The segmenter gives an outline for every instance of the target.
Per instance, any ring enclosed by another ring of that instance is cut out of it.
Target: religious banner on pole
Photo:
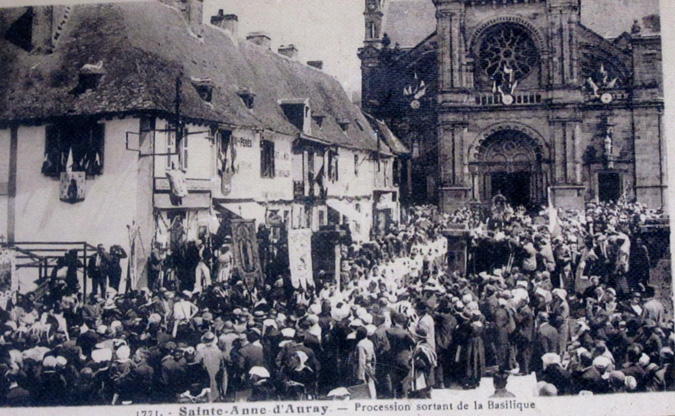
[[[0,249],[0,307],[5,309],[10,298],[18,289],[18,277],[16,272],[14,252],[7,249]]]
[[[312,233],[311,229],[293,229],[289,231],[288,239],[289,257],[291,280],[294,288],[303,287],[304,290],[309,286],[314,286],[312,264],[312,248],[311,239]]]
[[[262,285],[262,272],[258,250],[257,237],[254,220],[243,220],[233,219],[231,222],[232,236],[235,267],[248,289],[252,290],[254,287]]]

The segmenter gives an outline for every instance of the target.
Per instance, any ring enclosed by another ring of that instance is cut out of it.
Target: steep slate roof
[[[286,134],[297,135],[300,131],[286,119],[278,100],[308,98],[312,112],[326,115],[321,128],[313,121],[312,135],[339,145],[370,150],[378,149],[374,133],[361,111],[353,105],[337,80],[321,71],[294,61],[245,40],[236,39],[220,29],[207,25],[203,27],[202,39],[198,39],[191,31],[179,11],[158,2],[144,3],[115,3],[73,6],[68,22],[52,54],[31,54],[0,37],[0,121],[40,119],[65,115],[87,115],[140,111],[174,112],[175,80],[182,73],[182,116],[208,122],[270,129]],[[97,88],[80,94],[71,92],[77,86],[79,70],[85,64],[95,64],[102,60],[105,73]],[[191,83],[191,78],[209,78],[214,85],[212,101],[208,103],[202,100]],[[16,9],[0,10],[0,36],[19,14]],[[248,88],[256,95],[253,109],[248,109],[237,94],[243,88]],[[337,123],[336,119],[346,119],[353,122],[346,134]]]
[[[383,24],[382,33],[387,33],[391,40],[393,46],[397,43],[403,48],[414,47],[436,30],[436,20],[435,16],[436,10],[432,0],[391,0],[386,2],[383,11]]]

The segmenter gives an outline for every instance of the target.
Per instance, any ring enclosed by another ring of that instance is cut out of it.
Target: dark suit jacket
[[[101,259],[100,263],[97,268],[96,263],[97,257],[101,254],[97,253],[89,259],[88,270],[87,270],[89,278],[96,279],[101,278],[107,276],[110,261],[110,257],[109,253],[105,252],[101,255]]]
[[[263,352],[263,347],[260,345],[254,345],[253,343],[249,343],[244,347],[239,350],[239,360],[237,364],[239,368],[243,374],[247,374],[252,367],[259,366],[265,367],[265,360]]]
[[[386,333],[390,344],[390,356],[394,365],[398,367],[406,369],[410,367],[410,359],[412,348],[416,345],[411,335],[404,329],[397,327],[388,328]]]
[[[515,317],[517,327],[516,331],[518,335],[518,340],[521,342],[528,342],[532,341],[533,337],[534,322],[533,321],[533,312],[529,306],[526,305],[519,309]]]

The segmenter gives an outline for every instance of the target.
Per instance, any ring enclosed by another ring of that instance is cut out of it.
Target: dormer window
[[[11,24],[5,35],[5,39],[19,47],[27,51],[31,51],[33,48],[32,31],[34,16],[34,11],[32,7],[29,7],[15,22]]]
[[[238,95],[241,99],[244,104],[247,108],[251,109],[253,108],[256,94],[252,92],[249,88],[243,88],[238,91]]]
[[[336,121],[342,130],[343,132],[347,132],[350,124],[351,123],[349,119],[337,119]]]
[[[318,126],[320,128],[322,128],[325,117],[325,115],[319,114],[313,114],[312,118]]]
[[[288,121],[304,134],[311,134],[311,111],[308,99],[290,99],[286,100],[281,100],[279,103]]]
[[[100,61],[96,64],[85,64],[80,68],[77,87],[72,92],[76,94],[84,93],[89,90],[95,90],[98,86],[101,80],[106,73],[106,71],[103,67],[103,61]]]
[[[212,98],[214,85],[210,78],[196,78],[192,77],[191,82],[194,87],[198,93],[201,99],[206,102],[211,102]]]

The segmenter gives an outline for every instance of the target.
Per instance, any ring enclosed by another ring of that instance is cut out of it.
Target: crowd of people
[[[489,214],[467,208],[448,215],[428,206],[410,208],[405,220],[368,242],[345,245],[339,279],[330,271],[318,271],[314,278],[315,286],[295,287],[287,271],[263,285],[248,287],[233,267],[226,242],[215,258],[223,257],[211,271],[199,265],[204,256],[199,242],[194,244],[196,262],[185,273],[198,275],[199,287],[168,287],[150,260],[150,287],[119,293],[108,285],[81,299],[78,290],[67,290],[37,299],[33,293],[19,295],[0,312],[0,370],[5,376],[0,382],[0,400],[5,406],[115,404],[318,399],[327,397],[430,398],[432,388],[476,388],[487,374],[495,374],[495,385],[504,390],[509,375],[536,374],[539,395],[593,394],[675,390],[675,335],[671,318],[649,284],[650,259],[648,246],[640,235],[640,225],[663,214],[636,203],[589,203],[584,211],[548,210],[534,213],[512,208],[497,197]],[[443,230],[464,230],[469,246],[466,267],[447,258],[448,243]],[[88,267],[98,267],[106,256],[98,252]]]

